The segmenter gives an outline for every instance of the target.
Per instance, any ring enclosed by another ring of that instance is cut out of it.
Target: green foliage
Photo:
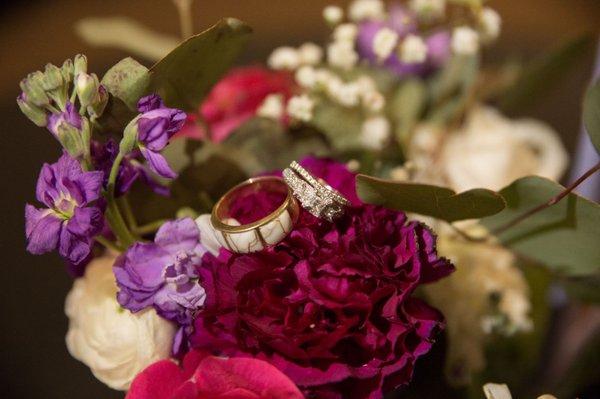
[[[325,100],[323,100],[316,105],[313,118],[311,122],[314,126],[323,132],[331,142],[334,148],[339,151],[345,151],[363,147],[360,141],[361,130],[363,121],[363,114],[355,109],[348,109]]]
[[[571,40],[561,45],[553,51],[534,61],[524,69],[520,76],[510,88],[505,93],[500,100],[499,105],[504,112],[522,111],[529,106],[535,101],[543,97],[554,84],[566,75],[571,68],[591,47],[595,40],[592,35],[587,34]]]
[[[543,264],[552,270],[572,276],[583,276],[600,272],[600,205],[571,193],[560,202],[528,218],[499,235],[500,241],[509,248]],[[550,180],[535,176],[520,178],[499,192],[507,202],[507,208],[497,215],[482,220],[483,224],[491,230],[501,226],[528,211],[544,203],[564,190],[562,186]]]
[[[393,209],[417,213],[423,215],[430,216],[450,222],[468,219],[480,218],[496,214],[504,209],[505,205],[503,198],[498,194],[490,190],[482,189],[470,190],[459,194],[448,188],[422,184],[387,181],[359,174],[357,178],[357,191],[359,196],[364,202],[383,206]]]
[[[196,110],[201,101],[210,89],[229,68],[246,44],[252,29],[243,22],[232,18],[226,18],[207,30],[190,38],[180,45],[150,69],[150,90],[159,93],[167,105],[189,111]]]
[[[600,78],[587,91],[583,105],[583,119],[588,133],[597,151],[600,153]]]
[[[395,125],[395,132],[398,142],[406,145],[409,140],[411,132],[420,119],[425,108],[427,97],[427,91],[425,86],[420,79],[409,79],[400,85],[394,94],[387,110],[391,114],[391,118]]]
[[[130,110],[135,111],[139,99],[146,94],[150,79],[147,68],[139,63],[131,57],[127,57],[119,62],[107,71],[101,82],[107,89],[110,94],[124,102]]]

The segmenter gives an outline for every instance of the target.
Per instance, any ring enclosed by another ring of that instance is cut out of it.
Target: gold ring
[[[224,247],[232,252],[241,253],[256,252],[277,244],[290,233],[299,215],[299,206],[290,189],[282,178],[273,176],[266,176],[249,179],[228,191],[217,203],[212,210],[211,221],[217,241]],[[267,191],[284,194],[286,197],[282,204],[270,214],[254,222],[242,225],[233,219],[229,213],[232,203],[243,194],[255,194],[261,191]]]

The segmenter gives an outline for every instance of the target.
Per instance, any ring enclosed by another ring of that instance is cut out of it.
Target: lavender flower
[[[181,110],[165,107],[160,98],[156,95],[150,95],[139,100],[138,105],[138,110],[142,113],[137,120],[138,140],[138,144],[142,154],[149,164],[151,169],[161,176],[168,178],[172,178],[176,177],[176,173],[170,168],[166,160],[159,152],[168,144],[170,138],[182,128],[186,119],[186,114]]]
[[[93,238],[101,231],[103,224],[103,213],[99,201],[103,177],[103,173],[99,171],[89,172],[84,172],[76,160],[64,153],[56,163],[51,165],[47,164],[43,166],[37,183],[36,198],[48,208],[38,209],[27,203],[25,210],[26,224],[27,250],[33,254],[42,254],[57,249],[61,255],[73,264],[79,264],[84,261],[89,254],[93,243]]]
[[[191,218],[185,218],[163,224],[157,233],[153,243],[136,243],[115,262],[114,273],[120,290],[117,297],[119,304],[134,313],[150,306],[154,307],[159,315],[178,324],[180,328],[174,343],[174,352],[178,353],[191,331],[194,313],[204,305],[206,295],[203,287],[197,283],[198,275],[196,268],[207,250],[201,245],[199,229]]]
[[[386,21],[365,21],[360,25],[357,41],[357,47],[361,58],[368,60],[371,64],[378,65],[379,61],[374,49],[374,41],[375,37],[379,31],[385,28],[389,28],[397,33],[401,40],[409,35],[418,33],[416,19],[412,13],[401,6],[393,6],[389,13],[389,19]],[[394,52],[382,63],[385,67],[400,77],[412,75],[416,75],[423,76],[441,67],[449,58],[451,54],[450,47],[450,34],[446,31],[436,31],[424,39],[427,46],[427,57],[425,61],[421,63],[406,63],[401,61],[396,51]]]
[[[120,196],[128,192],[133,184],[139,179],[150,187],[156,194],[167,196],[170,194],[169,188],[154,179],[147,167],[137,160],[140,155],[140,151],[135,151],[125,156],[121,163],[117,177],[115,195]],[[96,170],[101,170],[105,173],[104,186],[106,187],[110,171],[119,150],[117,143],[110,138],[106,143],[103,144],[97,141],[92,141],[91,146],[91,154],[92,162]]]

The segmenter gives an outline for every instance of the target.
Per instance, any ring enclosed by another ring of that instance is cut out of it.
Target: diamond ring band
[[[344,214],[346,208],[352,204],[344,196],[321,179],[315,177],[298,163],[294,161],[283,172],[284,179],[303,208],[315,216],[333,222]]]

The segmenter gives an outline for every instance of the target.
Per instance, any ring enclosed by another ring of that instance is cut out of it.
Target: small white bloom
[[[476,31],[471,28],[467,26],[462,26],[454,29],[452,36],[452,41],[451,46],[454,53],[462,55],[472,55],[477,53],[480,45],[479,40],[479,35]]]
[[[298,67],[300,63],[300,59],[299,54],[297,50],[291,47],[279,47],[273,51],[268,60],[268,64],[272,69],[279,70],[294,70]]]
[[[491,41],[496,39],[500,34],[502,21],[500,15],[493,9],[488,7],[484,7],[481,12],[479,17],[482,33],[482,37],[487,41]]]
[[[348,108],[357,106],[360,101],[360,88],[357,84],[353,83],[347,83],[341,85],[336,94],[337,94],[336,98],[337,102],[343,106]]]
[[[423,63],[426,59],[428,50],[427,45],[424,40],[420,37],[416,35],[409,35],[402,41],[400,49],[400,57],[402,61],[408,64]]]
[[[373,50],[379,60],[385,60],[391,55],[398,43],[399,36],[396,32],[391,29],[386,27],[379,30],[375,36],[373,40]]]
[[[355,66],[358,61],[358,55],[354,48],[354,42],[336,41],[328,46],[327,53],[328,62],[331,66],[336,67],[343,69],[348,70]]]
[[[331,5],[326,7],[325,7],[323,11],[323,17],[327,23],[334,26],[340,23],[344,16],[344,12],[343,11],[340,7]]]
[[[116,299],[117,287],[112,268],[116,256],[107,255],[96,259],[88,265],[85,276],[76,280],[66,299],[65,312],[69,319],[69,329],[66,336],[67,348],[71,355],[85,364],[90,368],[95,377],[110,387],[117,390],[127,390],[134,377],[145,368],[156,361],[169,357],[176,328],[174,324],[160,317],[154,309],[148,309],[134,314],[121,308]]]
[[[330,81],[333,75],[329,70],[323,68],[321,69],[317,69],[315,73],[315,88],[318,89],[327,89],[328,82]]]
[[[296,72],[295,77],[296,82],[302,87],[309,89],[313,89],[317,83],[317,71],[311,66],[304,66],[299,68]]]
[[[264,99],[262,103],[257,110],[257,114],[258,116],[270,119],[277,121],[281,120],[284,113],[284,100],[283,95],[279,94],[270,94]]]
[[[304,94],[299,96],[295,96],[290,99],[287,106],[287,111],[290,116],[298,120],[302,121],[307,122],[311,120],[313,116],[314,102],[308,95]]]
[[[321,47],[313,43],[308,42],[302,45],[298,48],[299,61],[301,65],[316,65],[322,62],[323,55],[323,51]]]
[[[362,104],[366,110],[372,113],[378,113],[382,111],[385,106],[386,102],[385,103],[385,98],[379,91],[375,90],[370,90],[362,93]]]
[[[360,168],[360,163],[358,160],[354,159],[350,159],[346,164],[347,169],[351,171],[352,172],[358,172]]]
[[[383,148],[387,142],[390,136],[391,126],[387,118],[379,116],[377,117],[373,117],[365,120],[362,127],[360,140],[363,146],[368,149],[379,150]]]
[[[344,83],[340,77],[331,73],[328,80],[325,83],[326,93],[333,101],[337,101],[340,95],[340,91]]]
[[[359,85],[360,88],[363,93],[369,92],[377,90],[377,87],[375,82],[374,79],[367,75],[363,75],[361,76],[355,80],[355,83]]]
[[[436,20],[444,16],[445,12],[446,4],[446,0],[411,0],[409,4],[410,9],[416,13],[421,19],[428,21]]]
[[[359,22],[360,21],[370,19],[383,19],[385,16],[385,10],[384,3],[380,0],[354,0],[351,4],[349,8],[349,18],[353,21]]]
[[[346,41],[353,42],[356,38],[358,34],[358,28],[356,24],[350,23],[346,23],[338,26],[334,29],[333,35],[334,41]]]

